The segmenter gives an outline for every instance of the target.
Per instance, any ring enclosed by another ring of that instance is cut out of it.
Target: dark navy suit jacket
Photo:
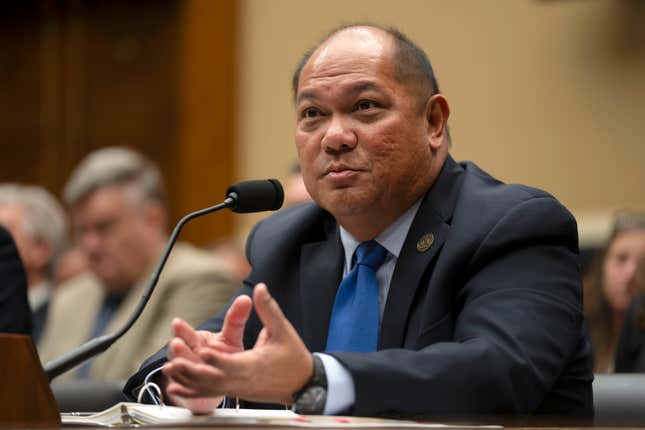
[[[574,218],[559,202],[545,192],[524,186],[502,184],[471,163],[457,164],[449,157],[435,183],[424,197],[396,264],[382,320],[377,353],[332,353],[352,374],[357,397],[351,413],[364,416],[385,415],[412,416],[420,415],[543,414],[587,416],[593,414],[591,357],[589,342],[583,328],[581,278],[576,257],[578,250],[577,228]],[[250,294],[254,284],[264,281],[311,352],[324,350],[331,311],[341,276],[344,257],[335,218],[312,202],[280,212],[259,223],[248,238],[247,255],[254,269],[237,294]],[[124,388],[127,395],[140,384],[146,373],[163,361],[164,351],[150,358]],[[244,344],[251,349],[262,325],[253,313],[245,330]],[[425,234],[433,234],[434,242],[427,251],[418,251],[417,242]],[[201,326],[217,332],[225,312]]]
[[[10,235],[4,228],[0,227],[0,333],[7,333],[30,334],[32,327],[32,318],[27,297],[27,284],[25,272],[16,247]]]

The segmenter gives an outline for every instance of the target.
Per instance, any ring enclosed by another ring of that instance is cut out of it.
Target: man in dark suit
[[[32,324],[32,318],[27,297],[27,285],[26,276],[16,247],[12,238],[6,230],[0,226],[0,333],[31,334]]]
[[[174,337],[167,350],[150,359],[124,388],[131,395],[150,371],[164,363],[162,379],[168,399],[200,413],[210,410],[226,395],[259,402],[295,404],[296,411],[309,413],[412,416],[417,415],[547,414],[592,415],[590,346],[583,329],[581,280],[576,260],[578,250],[576,224],[570,213],[549,194],[529,187],[501,184],[471,163],[458,164],[449,156],[448,103],[440,92],[426,55],[399,32],[368,26],[351,26],[334,32],[304,58],[293,80],[297,118],[295,139],[306,187],[315,202],[285,210],[258,224],[249,237],[246,252],[253,269],[226,314],[207,322],[197,332],[181,321],[173,322]]]

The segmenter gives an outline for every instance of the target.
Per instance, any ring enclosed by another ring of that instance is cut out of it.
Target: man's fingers
[[[173,403],[179,404],[183,403],[181,398],[187,397],[191,398],[194,397],[198,397],[200,394],[198,390],[192,388],[188,388],[176,382],[170,382],[166,388],[166,393],[170,398]],[[180,396],[180,399],[175,398]]]
[[[177,358],[171,362],[164,364],[163,373],[174,381],[188,388],[196,390],[204,395],[204,393],[210,393],[222,384],[224,376],[220,370],[209,365],[201,363],[195,363],[181,358]]]
[[[235,373],[236,364],[239,359],[233,355],[219,352],[212,349],[202,348],[197,351],[198,358],[207,365],[209,365],[221,370],[223,374]]]
[[[224,321],[221,333],[221,335],[225,342],[231,345],[242,347],[243,343],[243,336],[245,325],[249,317],[252,305],[251,300],[248,296],[242,295],[236,298],[227,312]]]
[[[190,410],[195,414],[209,414],[220,405],[224,398],[223,396],[213,397],[203,397],[200,393],[195,390],[184,387],[176,383],[171,384],[166,391],[168,398],[174,405],[184,407]]]
[[[206,398],[220,396],[224,394],[225,376],[223,372],[219,369],[209,365],[201,363],[196,363],[180,358],[178,358],[165,364],[163,370],[163,374],[169,378],[169,382],[166,388],[166,393],[173,397],[177,396],[187,398]]]
[[[189,348],[193,349],[201,346],[203,342],[201,337],[193,327],[183,320],[179,318],[174,318],[171,325],[174,336],[180,338],[187,344]]]
[[[195,390],[196,386],[196,382],[198,382],[198,378],[188,371],[184,365],[178,360],[174,360],[173,362],[165,365],[162,372],[168,377],[182,385],[186,386]]]
[[[269,333],[266,328],[262,328],[254,346],[254,348],[263,346],[268,340],[269,338]]]
[[[253,294],[253,301],[254,307],[265,329],[267,329],[271,337],[279,337],[287,324],[286,318],[280,308],[278,304],[269,293],[267,287],[264,283],[260,283],[255,286]]]
[[[168,347],[168,351],[167,355],[169,360],[171,360],[177,357],[183,357],[189,360],[195,361],[199,361],[199,357],[194,354],[193,350],[191,350],[181,338],[173,338],[170,342]]]

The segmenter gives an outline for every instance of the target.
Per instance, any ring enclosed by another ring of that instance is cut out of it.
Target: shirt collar
[[[391,256],[397,259],[403,246],[405,239],[423,198],[421,198],[407,210],[393,223],[376,237],[375,241],[385,248]],[[357,240],[346,230],[341,226],[339,226],[340,232],[340,237],[343,247],[345,255],[345,274],[351,270],[352,258],[356,249],[361,242]]]
[[[50,288],[48,282],[42,282],[38,284],[30,286],[27,291],[28,293],[28,299],[31,309],[34,310],[38,309],[48,301],[50,294]]]

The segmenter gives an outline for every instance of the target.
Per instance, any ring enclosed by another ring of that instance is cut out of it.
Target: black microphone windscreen
[[[266,180],[253,180],[241,182],[231,186],[226,190],[226,196],[235,198],[235,204],[231,206],[231,210],[238,213],[244,213],[259,212],[279,209],[283,205],[284,195],[283,188],[278,180],[274,179]],[[230,196],[233,192],[236,196]]]

